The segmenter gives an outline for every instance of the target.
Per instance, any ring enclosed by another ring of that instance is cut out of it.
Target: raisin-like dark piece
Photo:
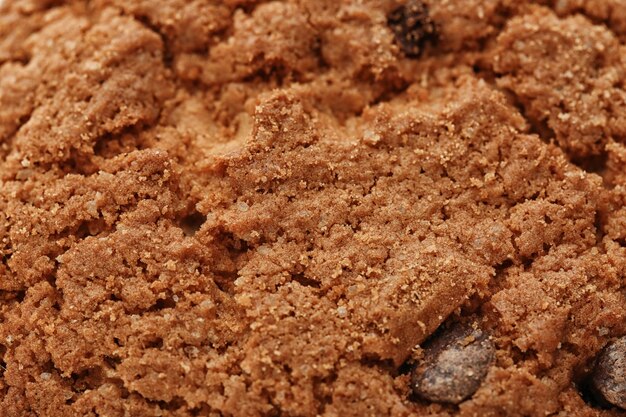
[[[591,379],[591,387],[594,393],[601,401],[626,410],[626,337],[623,337],[607,345],[599,355]]]
[[[482,383],[495,357],[495,347],[485,332],[472,326],[459,324],[445,330],[424,346],[425,354],[423,359],[414,369],[412,375],[412,389],[419,397],[433,402],[457,404],[473,395]]]
[[[388,17],[388,25],[394,33],[397,41],[405,54],[410,57],[416,57],[420,55],[426,42],[436,40],[436,26],[429,16],[428,9],[422,1],[418,0],[408,0],[406,4],[392,11]]]

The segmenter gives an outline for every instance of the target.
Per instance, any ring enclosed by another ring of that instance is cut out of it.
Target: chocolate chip
[[[596,396],[602,401],[612,405],[626,410],[626,336],[625,336],[609,344],[604,348],[598,357],[594,370],[591,376],[591,387]]]
[[[457,404],[473,395],[481,385],[495,356],[495,347],[485,332],[477,328],[467,325],[457,325],[445,330],[424,346],[425,354],[423,359],[414,369],[412,373],[412,388],[415,394],[426,400],[435,402]]]
[[[408,0],[406,4],[392,11],[388,17],[388,24],[394,33],[397,41],[406,55],[410,57],[415,57],[419,56],[423,49],[425,42],[436,39],[436,26],[429,16],[428,9],[421,0]]]

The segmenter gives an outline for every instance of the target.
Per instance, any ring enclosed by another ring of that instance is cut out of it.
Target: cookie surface
[[[610,364],[624,364],[623,338],[626,333],[626,183],[625,8],[616,0],[582,2],[485,0],[403,1],[109,0],[59,2],[15,0],[0,4],[0,415],[17,416],[616,416],[623,415],[624,376]]]

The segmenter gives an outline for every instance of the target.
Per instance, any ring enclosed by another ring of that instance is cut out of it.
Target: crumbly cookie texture
[[[0,414],[11,417],[122,416],[619,416],[624,414],[626,307],[626,113],[624,44],[626,11],[620,1],[400,0],[332,1],[328,0],[58,1],[17,0],[0,2]]]

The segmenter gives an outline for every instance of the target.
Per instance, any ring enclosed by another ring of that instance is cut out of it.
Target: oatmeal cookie
[[[623,9],[619,1],[402,0],[246,0],[84,1],[0,0],[0,415],[11,417],[122,416],[438,416],[619,416],[625,414],[626,256],[626,113]]]

